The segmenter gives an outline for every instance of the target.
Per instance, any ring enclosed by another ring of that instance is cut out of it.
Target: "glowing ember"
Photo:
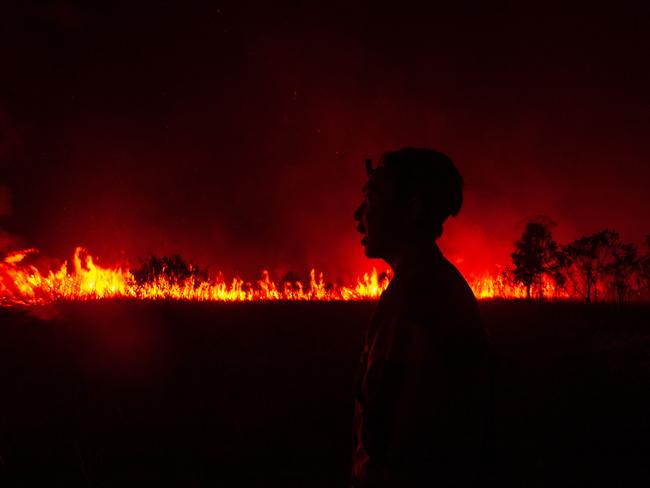
[[[211,279],[202,280],[192,277],[179,281],[175,281],[163,276],[139,284],[130,269],[119,267],[109,268],[98,265],[87,251],[78,247],[75,251],[71,268],[66,261],[58,268],[42,273],[35,266],[22,263],[27,256],[37,252],[34,248],[8,254],[0,264],[0,305],[37,304],[51,303],[60,300],[86,300],[108,298],[127,298],[153,300],[165,299],[203,301],[252,301],[297,300],[342,301],[376,299],[388,285],[390,278],[389,272],[379,274],[376,269],[357,278],[356,283],[347,287],[325,283],[322,273],[311,270],[309,282],[286,282],[279,286],[271,279],[268,272],[264,271],[260,280],[254,283],[246,282],[238,277],[226,282],[221,274]],[[500,275],[484,275],[469,282],[477,298],[524,298],[526,294],[524,287],[507,283]],[[559,297],[559,292],[548,282],[544,290],[546,297]]]

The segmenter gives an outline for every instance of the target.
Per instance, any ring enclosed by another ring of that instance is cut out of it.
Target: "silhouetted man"
[[[385,260],[394,272],[394,277],[380,299],[367,333],[357,383],[354,427],[355,433],[352,474],[352,487],[479,486],[480,482],[489,394],[487,342],[481,325],[476,301],[470,288],[460,273],[441,253],[436,244],[447,218],[458,214],[462,204],[462,177],[446,154],[427,149],[405,148],[384,154],[377,168],[366,162],[369,180],[364,187],[365,198],[355,214],[366,256]]]

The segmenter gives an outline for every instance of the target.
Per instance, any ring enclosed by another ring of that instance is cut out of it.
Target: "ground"
[[[297,303],[207,304],[121,301],[75,303],[25,310],[0,309],[0,486],[122,487],[127,486],[223,486],[346,487],[350,457],[353,378],[365,329],[375,303]],[[650,429],[650,307],[496,302],[481,302],[482,314],[497,356],[496,391],[498,457],[509,476],[500,486],[546,487],[573,486],[649,486]]]

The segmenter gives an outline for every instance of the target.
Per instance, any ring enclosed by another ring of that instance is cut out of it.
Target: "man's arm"
[[[435,324],[422,321],[405,321],[398,325],[402,334],[396,334],[394,348],[386,362],[391,380],[386,386],[392,390],[383,394],[394,398],[390,405],[385,454],[389,465],[394,465],[397,470],[430,470],[419,474],[441,480],[465,478],[469,480],[475,476],[482,442],[484,410],[486,399],[487,377],[486,358],[479,333],[480,328],[471,315],[461,314],[452,318],[446,317],[443,323]]]

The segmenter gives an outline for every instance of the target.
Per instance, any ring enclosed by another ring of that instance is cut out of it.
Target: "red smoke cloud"
[[[51,255],[67,256],[76,245],[83,245],[107,262],[146,255],[180,252],[189,259],[231,273],[257,276],[262,267],[281,272],[314,267],[343,278],[374,265],[364,258],[351,216],[361,197],[364,158],[407,145],[432,147],[449,153],[466,179],[466,202],[458,218],[448,222],[440,245],[465,273],[478,273],[508,261],[511,248],[527,219],[544,213],[557,222],[556,235],[563,242],[607,226],[619,230],[625,240],[638,240],[648,231],[648,158],[647,67],[636,62],[649,44],[646,30],[630,29],[634,19],[529,19],[440,17],[430,12],[398,13],[361,7],[330,8],[302,7],[296,11],[262,10],[253,13],[228,5],[199,12],[161,12],[161,23],[149,22],[149,9],[77,10],[72,24],[25,10],[15,11],[4,45],[18,45],[18,54],[6,58],[12,97],[4,103],[20,131],[23,149],[10,157],[2,154],[3,186],[11,189],[14,214],[4,212],[2,226]]]

